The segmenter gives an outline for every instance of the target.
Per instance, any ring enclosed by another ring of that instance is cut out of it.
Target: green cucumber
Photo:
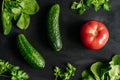
[[[41,54],[34,48],[32,46],[28,41],[24,34],[19,34],[17,38],[18,49],[19,47],[21,54],[22,52],[22,55],[27,62],[32,66],[36,68],[44,68],[45,66],[45,61]]]
[[[59,4],[54,4],[50,9],[49,14],[48,12],[47,26],[49,40],[51,45],[55,51],[60,51],[61,50],[63,45],[62,42],[60,31],[59,24],[59,20],[60,8]]]

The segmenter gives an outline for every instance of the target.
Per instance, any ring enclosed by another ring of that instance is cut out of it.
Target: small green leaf
[[[13,14],[20,14],[22,11],[21,7],[17,7],[19,8],[12,8],[11,10]]]
[[[61,72],[60,68],[56,66],[54,70],[55,74],[54,72],[54,76],[58,77],[59,75],[60,77]]]
[[[14,14],[14,20],[17,22],[18,21],[21,14]]]
[[[86,5],[90,7],[92,3],[92,0],[85,0]]]
[[[12,28],[12,20],[13,16],[12,15],[7,9],[3,9],[2,12],[2,22],[4,35],[8,35],[10,32]]]
[[[17,7],[19,8],[12,8],[11,10],[13,14],[14,18],[14,19],[16,22],[19,18],[22,12],[22,11],[21,7]]]
[[[104,9],[108,11],[112,10],[111,9],[111,5],[107,2],[105,2],[103,6]]]
[[[96,12],[100,10],[101,6],[99,5],[94,5],[94,8]]]
[[[90,71],[86,70],[85,69],[82,73],[82,80],[95,80],[93,75]]]
[[[78,12],[81,16],[86,10],[86,6],[82,5],[82,6],[83,7],[79,8]]]
[[[21,3],[19,3],[22,8],[24,13],[31,15],[37,13],[39,10],[39,6],[36,0],[22,0]]]
[[[81,3],[73,2],[71,6],[71,9],[77,9],[81,7],[83,5]]]
[[[22,80],[20,79],[25,80],[29,78],[29,76],[27,75],[28,74],[23,71],[18,68],[20,67],[15,66],[17,67],[13,67],[11,70],[11,76],[12,74],[11,80]]]
[[[23,30],[24,28],[24,30],[27,29],[30,23],[30,16],[26,14],[22,13],[17,23],[17,26],[21,29]]]

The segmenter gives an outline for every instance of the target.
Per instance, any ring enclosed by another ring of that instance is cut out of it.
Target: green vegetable
[[[22,0],[20,4],[20,5],[22,8],[24,13],[27,14],[31,15],[37,13],[39,10],[39,6],[36,1],[37,0]]]
[[[58,79],[63,80],[69,80],[71,76],[74,76],[75,74],[76,68],[69,63],[68,63],[66,68],[66,72],[63,73],[60,69],[60,68],[56,66],[54,70],[54,72],[55,80],[60,80]]]
[[[0,60],[0,76],[4,77],[11,78],[11,80],[28,80],[29,77],[27,73],[22,70],[20,70],[18,66],[15,66],[1,59]],[[6,73],[7,73],[7,74],[6,75]]]
[[[32,46],[28,41],[26,37],[22,34],[19,34],[17,38],[17,41],[18,47],[20,50],[20,51],[22,54],[25,60],[32,66],[36,68],[44,68],[45,66],[45,61],[41,54],[34,48]]]
[[[92,73],[90,71],[86,70],[85,70],[82,72],[82,76],[83,80],[95,80]]]
[[[84,70],[82,73],[82,80],[119,80],[120,78],[120,61],[119,63],[120,59],[120,55],[116,55],[114,56],[113,56],[112,60],[108,63],[110,64],[105,64],[101,62],[96,62],[91,65],[90,70]]]
[[[109,2],[109,0],[81,0],[78,2],[73,2],[71,6],[71,9],[77,9],[79,14],[81,15],[82,14],[86,11],[89,7],[94,6],[95,11],[97,11],[101,9],[103,7],[105,10],[110,11],[111,10],[111,6]]]
[[[100,71],[103,65],[103,63],[101,62],[97,62],[93,64],[92,64],[91,68],[90,68],[92,73],[93,73],[94,76],[96,80],[101,80],[100,77],[101,79],[101,74],[100,76],[101,72],[102,71]]]
[[[10,32],[12,28],[12,22],[14,19],[16,23],[18,28],[23,29],[21,30],[26,29],[27,29],[30,23],[30,15],[32,15],[38,12],[39,10],[39,6],[36,1],[37,0],[3,0],[2,5],[2,16],[1,14],[2,18],[1,16],[2,20],[3,28],[4,35],[8,35]]]
[[[119,80],[120,78],[120,55],[115,55],[112,59],[112,61],[110,61],[110,65],[111,69],[109,71],[109,75],[111,80]]]
[[[2,12],[2,21],[4,33],[4,35],[10,34],[8,33],[11,31],[12,25],[12,21],[11,23],[12,18],[12,14],[5,9],[3,9]]]
[[[59,4],[56,4],[52,6],[49,12],[48,16],[47,25],[48,35],[50,42],[51,45],[55,51],[60,51],[62,48],[62,42],[60,33],[59,24],[59,18],[60,8]]]
[[[27,29],[30,22],[30,16],[27,14],[22,13],[20,17],[19,18],[18,22],[17,23],[17,27],[18,25],[20,29]]]

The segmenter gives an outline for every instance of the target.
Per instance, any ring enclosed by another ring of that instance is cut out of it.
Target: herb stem
[[[0,76],[8,78],[10,78],[10,76],[4,75],[1,74]]]

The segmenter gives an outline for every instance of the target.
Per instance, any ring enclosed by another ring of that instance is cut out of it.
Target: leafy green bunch
[[[81,15],[82,14],[90,7],[93,6],[95,10],[96,11],[101,10],[99,9],[103,8],[108,11],[112,10],[111,9],[111,6],[109,2],[109,0],[81,0],[78,2],[73,2],[71,6],[71,9],[77,9],[79,14]]]
[[[3,29],[4,35],[8,35],[10,32],[12,27],[12,23],[13,19],[15,21],[17,26],[21,29],[23,30],[24,28],[24,30],[27,29],[30,23],[30,15],[32,15],[38,12],[39,10],[39,6],[37,2],[35,1],[37,0],[3,0],[2,5],[2,19]]]
[[[119,80],[120,78],[120,55],[117,55],[113,56],[112,60],[108,63],[110,64],[105,64],[101,62],[96,62],[92,64],[89,70],[84,70],[82,73],[82,80]]]
[[[54,72],[55,80],[60,80],[58,79],[63,80],[69,80],[71,76],[74,76],[75,74],[76,68],[69,63],[68,63],[66,68],[66,72],[63,73],[60,68],[56,66],[54,70]]]
[[[0,76],[4,77],[11,78],[11,80],[28,80],[29,77],[27,73],[26,73],[22,70],[20,70],[18,66],[15,66],[7,62],[5,62],[5,61],[0,59]]]

